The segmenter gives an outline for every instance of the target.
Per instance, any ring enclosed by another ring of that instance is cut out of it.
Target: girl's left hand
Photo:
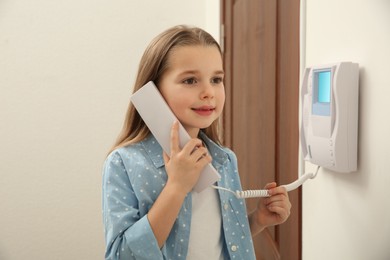
[[[286,221],[290,214],[291,204],[289,200],[288,194],[285,188],[281,186],[277,187],[277,183],[273,182],[268,184],[264,187],[269,191],[270,197],[264,198],[259,201],[257,208],[254,214],[255,219],[258,225],[264,227],[271,226],[280,224]]]

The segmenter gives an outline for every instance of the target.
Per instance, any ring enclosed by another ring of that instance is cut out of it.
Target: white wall
[[[219,32],[219,0],[185,1],[181,0],[159,1],[104,1],[100,0],[68,1],[25,0],[13,1],[0,1],[0,222],[0,259],[102,259],[104,251],[101,211],[101,167],[106,154],[121,127],[139,60],[147,44],[154,36],[170,26],[178,24],[188,24],[202,27],[218,38]]]
[[[203,27],[218,38],[219,10],[218,0],[191,1],[187,0],[154,1],[70,1],[20,0],[16,1],[1,1],[0,6],[0,259],[102,259],[104,250],[101,217],[101,167],[106,153],[120,129],[140,56],[150,39],[164,29],[175,24],[190,24]],[[390,255],[390,188],[390,174],[386,167],[390,157],[388,152],[390,127],[388,103],[390,92],[389,66],[390,52],[390,2],[386,0],[331,0],[327,1],[307,0],[306,65],[311,65],[346,60],[360,62],[359,172],[344,175],[322,170],[317,177],[304,185],[303,200],[303,260],[340,259],[388,259]],[[309,171],[313,167],[307,164]]]
[[[325,64],[340,61],[352,61],[360,64],[359,156],[358,171],[350,174],[342,174],[321,170],[316,179],[309,181],[304,185],[303,196],[303,260],[309,260],[361,260],[371,259],[380,260],[390,259],[390,174],[388,166],[390,159],[390,117],[389,113],[390,81],[390,1],[386,0],[330,0],[326,1],[314,0],[307,0],[306,33],[306,65]],[[307,163],[306,170],[313,170],[312,166]]]

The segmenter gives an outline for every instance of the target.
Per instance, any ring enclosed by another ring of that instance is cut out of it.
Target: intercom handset
[[[324,66],[319,66],[306,68],[303,77],[301,89],[302,115],[300,136],[303,155],[305,160],[328,169],[339,172],[349,172],[356,171],[357,167],[358,101],[358,86],[359,68],[358,64],[350,62],[341,62]]]
[[[170,133],[174,121],[178,121],[166,102],[152,81],[150,81],[131,96],[130,99],[145,123],[149,129],[161,146],[164,151],[168,154],[170,154]],[[197,183],[193,189],[198,192],[202,191],[206,188],[220,179],[220,175],[210,163],[203,170]],[[191,139],[189,135],[179,121],[179,144],[181,148]]]
[[[131,96],[130,99],[145,123],[158,142],[166,153],[170,154],[170,133],[173,122],[178,121],[173,113],[153,82],[150,81]],[[269,197],[268,190],[258,190],[234,191],[221,187],[212,185],[221,178],[219,174],[210,162],[203,170],[197,183],[194,188],[195,191],[200,192],[208,187],[212,187],[216,189],[224,190],[233,193],[239,199],[258,197]],[[284,186],[288,192],[297,188],[310,178],[314,178],[317,172],[315,174],[311,173],[307,173],[294,182]],[[190,136],[179,122],[179,142],[181,148],[190,140]]]

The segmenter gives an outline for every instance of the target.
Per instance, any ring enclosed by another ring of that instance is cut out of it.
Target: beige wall
[[[187,0],[153,1],[72,1],[18,0],[20,1],[0,1],[0,201],[0,259],[102,259],[104,254],[103,231],[101,216],[101,168],[105,155],[116,136],[121,126],[139,59],[146,45],[157,33],[175,24],[190,24],[203,27],[218,38],[219,26],[219,0],[191,1]]]
[[[381,260],[390,259],[390,172],[387,166],[390,160],[390,111],[389,107],[390,89],[390,1],[386,0],[331,0],[325,1],[307,0],[306,33],[306,66],[342,61],[352,61],[360,63],[359,153],[358,171],[350,174],[341,174],[325,170],[321,170],[316,179],[309,181],[304,185],[303,198],[303,260],[363,260],[370,259]],[[307,163],[307,170],[314,168]]]

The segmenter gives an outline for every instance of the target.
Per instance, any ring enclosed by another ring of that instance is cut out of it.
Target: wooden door
[[[287,184],[296,179],[298,174],[298,103],[299,81],[299,0],[222,0],[222,44],[224,55],[226,98],[226,104],[223,118],[225,134],[224,138],[225,144],[233,149],[237,153],[241,181],[244,189],[260,189],[268,182],[275,181],[279,184]],[[293,205],[291,216],[287,222],[279,226],[270,228],[254,239],[255,250],[258,259],[290,259],[295,260],[301,258],[301,196],[300,189],[289,193],[290,199]],[[248,212],[253,210],[257,203],[257,199],[247,199]]]

